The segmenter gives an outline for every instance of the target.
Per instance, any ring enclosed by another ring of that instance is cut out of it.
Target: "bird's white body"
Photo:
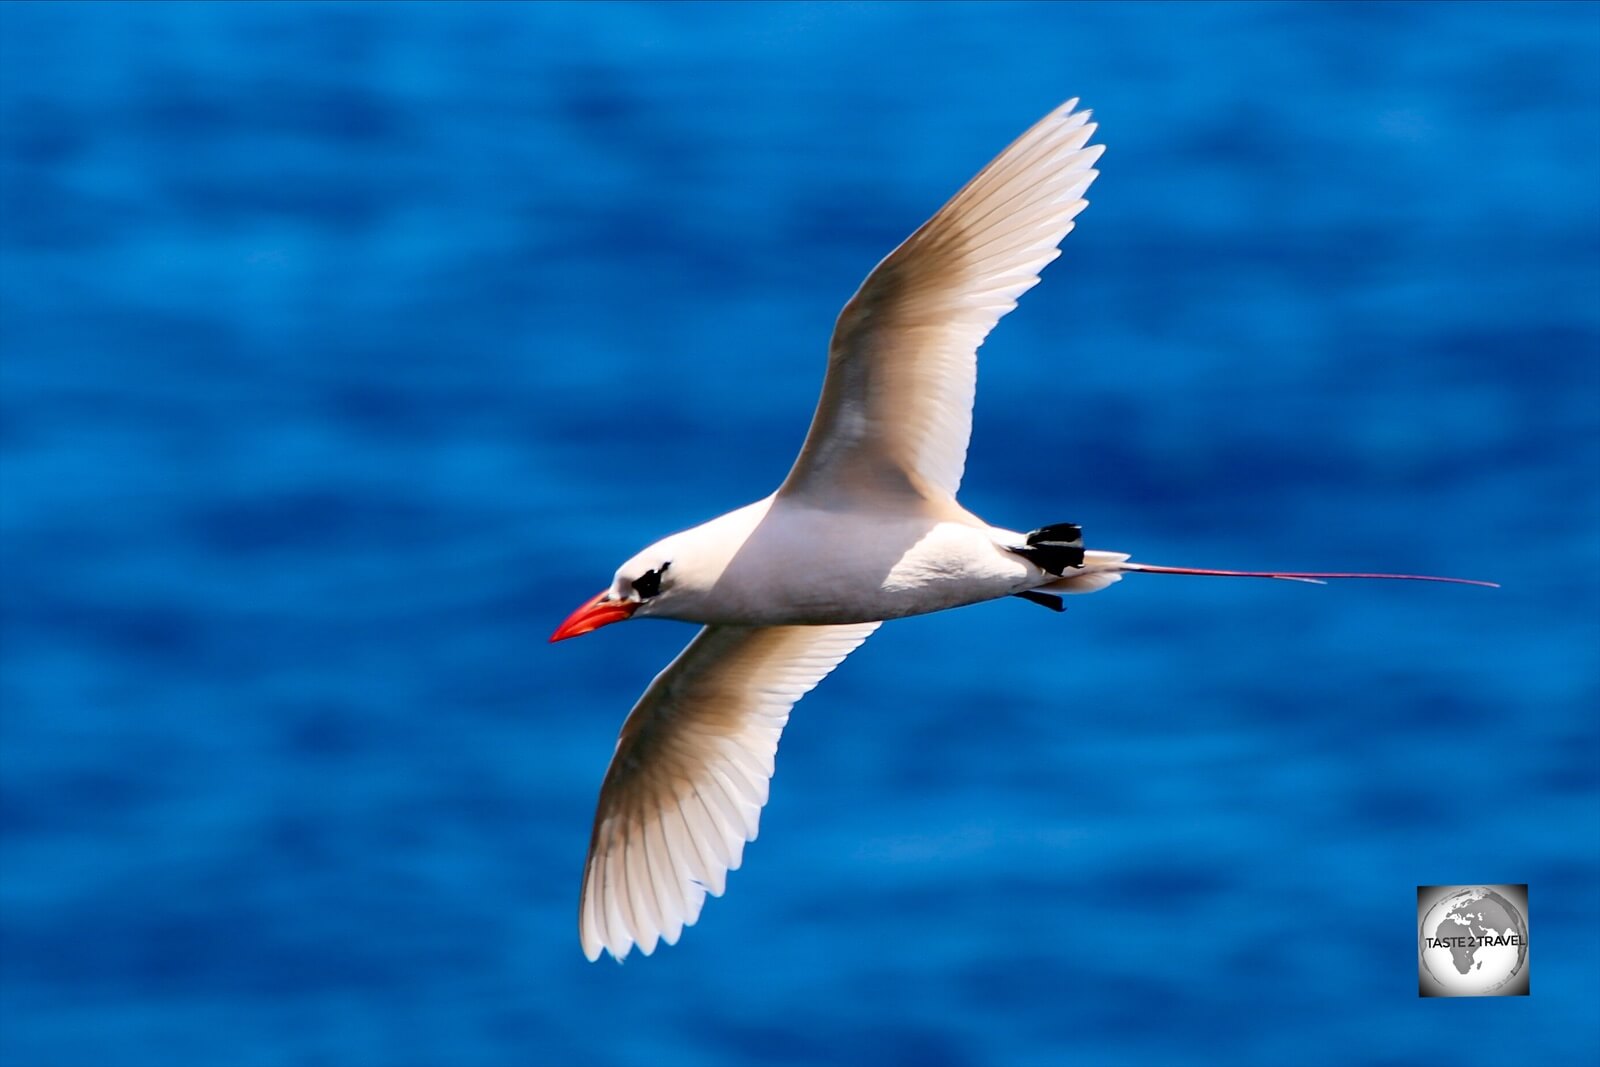
[[[773,495],[650,545],[619,568],[610,587],[575,612],[551,638],[565,639],[635,615],[699,622],[706,627],[652,683],[627,718],[602,787],[580,901],[580,939],[589,959],[673,943],[739,865],[744,843],[755,838],[779,737],[792,706],[883,622],[1014,595],[1059,608],[1058,594],[1100,590],[1130,571],[1229,574],[1309,580],[1334,576],[1201,571],[1136,564],[1120,553],[1084,550],[1076,527],[1061,524],[1025,534],[988,525],[956,502],[970,432],[978,346],[1038,276],[1081,211],[1101,148],[1085,146],[1095,128],[1070,100],[1009,146],[873,271],[840,314],[830,346],[827,375],[810,432],[790,475]]]
[[[1025,534],[990,526],[953,502],[943,508],[910,499],[878,510],[827,510],[773,495],[661,541],[621,568],[620,574],[639,573],[658,556],[672,560],[673,595],[656,606],[647,600],[634,614],[714,625],[825,625],[889,620],[964,606],[1043,587],[1056,592],[1090,591],[1119,578],[1122,553],[1088,552],[1082,569],[1066,580],[1011,551],[1025,544]]]

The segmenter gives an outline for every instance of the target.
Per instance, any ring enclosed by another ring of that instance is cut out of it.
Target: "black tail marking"
[[[1069,523],[1062,523],[1039,528],[1026,535],[1024,546],[1010,549],[1016,554],[1028,560],[1049,573],[1060,575],[1071,569],[1082,567],[1084,562],[1084,549],[1081,526]]]

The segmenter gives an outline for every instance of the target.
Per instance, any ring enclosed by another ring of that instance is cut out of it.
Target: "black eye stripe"
[[[662,576],[670,566],[670,562],[663,564],[660,568],[648,571],[643,575],[630,583],[635,592],[644,600],[659,595],[660,591]]]

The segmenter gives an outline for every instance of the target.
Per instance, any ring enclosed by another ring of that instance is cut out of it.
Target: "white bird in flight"
[[[578,932],[589,960],[608,950],[619,961],[636,945],[647,955],[697,921],[707,893],[719,897],[759,826],[779,739],[793,705],[885,621],[1016,595],[1060,611],[1060,594],[1096,592],[1133,571],[1307,580],[1348,577],[1491,583],[1412,575],[1240,572],[1157,566],[1132,562],[1126,553],[1084,549],[1079,526],[1062,523],[1023,533],[992,526],[956,502],[970,434],[978,346],[1023,293],[1035,285],[1082,210],[1103,146],[1087,144],[1097,128],[1074,99],[1052,111],[1000,154],[871,272],[836,320],[820,402],[799,457],[776,493],[649,546],[619,567],[609,588],[580,607],[550,637],[557,642],[630,618],[657,617],[700,623],[705,627],[647,689],[626,719],[602,785],[582,884]]]

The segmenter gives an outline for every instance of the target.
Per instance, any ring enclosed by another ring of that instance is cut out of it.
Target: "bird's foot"
[[[1062,612],[1066,610],[1062,596],[1029,590],[1025,590],[1012,595],[1046,608],[1055,612]]]

